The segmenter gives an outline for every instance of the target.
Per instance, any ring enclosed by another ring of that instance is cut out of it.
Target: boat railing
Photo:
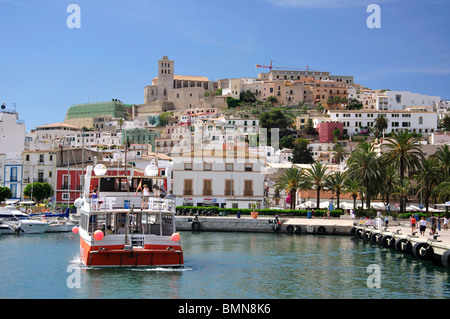
[[[164,212],[175,213],[175,200],[168,198],[147,197],[141,196],[127,196],[119,195],[117,196],[106,196],[93,199],[92,197],[90,200],[90,212],[110,212],[116,210],[129,210],[132,206],[136,210],[160,212]]]

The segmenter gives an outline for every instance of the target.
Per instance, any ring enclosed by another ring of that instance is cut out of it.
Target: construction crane
[[[273,62],[278,62],[276,61],[271,60],[269,65],[268,66],[264,65],[256,64],[256,68],[267,68],[270,70],[274,69],[289,70],[293,70],[302,71],[304,70],[309,71],[309,66],[306,66],[306,69],[300,68],[296,66],[290,66],[286,65],[279,67],[277,67],[273,66]]]

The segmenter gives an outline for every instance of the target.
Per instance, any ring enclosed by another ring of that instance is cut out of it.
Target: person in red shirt
[[[411,227],[412,229],[412,233],[414,233],[416,228],[415,229],[416,225],[416,218],[415,220],[414,215],[411,215],[410,220]]]

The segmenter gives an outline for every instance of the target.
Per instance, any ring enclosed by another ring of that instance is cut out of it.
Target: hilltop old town
[[[164,55],[159,61],[154,61],[155,76],[144,88],[142,104],[135,104],[113,97],[108,101],[69,105],[65,118],[58,123],[43,124],[28,130],[19,115],[20,106],[3,104],[0,113],[0,176],[1,200],[24,201],[34,200],[71,205],[81,194],[81,177],[87,165],[105,164],[109,174],[123,176],[124,181],[109,186],[113,191],[136,192],[137,185],[127,185],[127,176],[145,176],[145,168],[152,162],[158,167],[158,175],[168,177],[169,183],[151,182],[152,193],[157,189],[164,195],[173,192],[177,206],[214,206],[222,208],[279,208],[290,209],[328,207],[349,209],[361,206],[383,204],[391,210],[400,210],[398,202],[414,204],[427,212],[449,199],[450,102],[438,96],[428,96],[419,92],[395,91],[388,88],[374,89],[355,82],[352,75],[333,75],[331,71],[319,71],[282,68],[272,65],[257,65],[257,78],[229,78],[212,80],[200,75],[177,75],[175,61]],[[37,198],[26,190],[37,183],[48,183],[52,188],[48,198]],[[405,166],[392,158],[403,158],[398,147],[406,149]]]

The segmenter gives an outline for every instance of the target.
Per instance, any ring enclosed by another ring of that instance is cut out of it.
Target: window
[[[203,194],[204,196],[208,196],[212,195],[212,180],[210,179],[204,179],[203,182]]]
[[[230,196],[234,195],[234,181],[232,180],[225,180],[225,191],[224,195],[226,195]]]
[[[243,170],[248,171],[253,171],[253,165],[250,163],[245,163],[245,169]]]
[[[419,123],[420,125],[423,124],[423,118],[421,115],[419,118]]]
[[[253,180],[244,180],[244,196],[253,196]]]
[[[403,122],[402,125],[402,127],[410,127],[410,125],[411,127],[410,122]]]
[[[191,179],[186,179],[184,180],[183,195],[193,195],[193,180]]]
[[[184,170],[192,170],[192,163],[184,163]]]
[[[39,156],[39,162],[40,164],[44,163],[44,156],[45,155],[41,154]]]
[[[228,171],[233,171],[233,163],[226,163],[225,166],[225,170]]]
[[[212,169],[212,164],[210,163],[204,163],[203,166],[204,171],[211,171]]]
[[[10,174],[10,181],[13,182],[17,181],[17,167],[11,167]]]
[[[396,95],[395,98],[397,103],[401,103],[401,95]]]

